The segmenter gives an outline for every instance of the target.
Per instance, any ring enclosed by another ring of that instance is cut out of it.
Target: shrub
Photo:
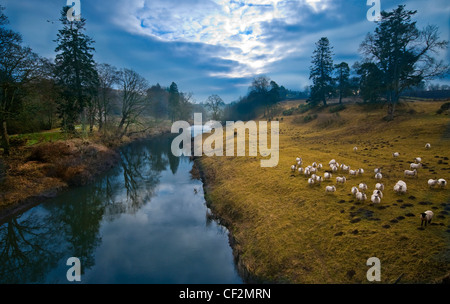
[[[346,109],[346,106],[343,104],[339,104],[339,105],[331,107],[329,110],[330,113],[337,113]]]
[[[308,111],[313,107],[311,103],[307,103],[309,104],[304,104],[304,105],[302,104],[298,106],[298,111],[301,115],[302,114]]]
[[[285,109],[282,113],[283,116],[288,116],[292,115],[294,111],[293,108],[289,108],[291,109],[286,110]]]
[[[303,118],[304,123],[307,123],[317,118],[317,114],[312,114],[314,115],[308,115]]]
[[[448,103],[444,103],[437,112],[437,114],[441,114],[450,109],[450,102],[446,102]]]

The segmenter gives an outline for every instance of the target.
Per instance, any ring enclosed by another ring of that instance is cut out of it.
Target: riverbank
[[[280,124],[280,160],[277,168],[260,168],[260,157],[204,157],[195,160],[205,184],[205,198],[213,212],[230,231],[230,240],[240,274],[247,283],[367,283],[366,273],[369,268],[366,263],[370,257],[378,257],[381,261],[382,283],[393,283],[401,277],[400,283],[440,283],[450,272],[450,189],[429,189],[427,182],[429,178],[443,178],[450,181],[449,152],[449,131],[448,114],[435,114],[443,102],[408,102],[399,106],[397,119],[390,122],[384,121],[385,109],[363,105],[349,105],[335,114],[327,109],[284,117]],[[365,174],[353,176],[340,172],[320,185],[309,186],[306,176],[291,172],[290,167],[297,157],[303,157],[304,167],[316,162],[324,164],[322,176],[332,158],[353,168],[364,168]],[[373,169],[381,167],[385,188],[381,204],[371,204],[370,197],[376,182]],[[350,188],[361,183],[369,185],[368,200],[360,203],[350,194]],[[422,167],[417,178],[406,178],[403,174],[415,157],[422,157]],[[431,225],[425,228],[420,226],[419,214],[427,210],[433,210],[435,216]],[[398,195],[392,190],[397,180],[405,180],[408,186],[408,194]],[[347,184],[337,186],[335,176],[347,176]],[[324,189],[328,185],[336,185],[337,191],[327,194]],[[392,152],[400,152],[400,158],[392,158]],[[431,143],[432,149],[424,149],[427,142]]]
[[[146,132],[138,133],[120,139],[110,136],[106,139],[99,134],[95,134],[86,139],[77,138],[40,143],[35,145],[15,147],[12,156],[2,160],[7,172],[0,186],[0,222],[14,214],[19,213],[39,204],[46,199],[54,197],[66,188],[86,185],[96,177],[113,167],[120,158],[118,150],[123,146],[135,141],[147,139],[170,132],[169,126],[165,124]]]

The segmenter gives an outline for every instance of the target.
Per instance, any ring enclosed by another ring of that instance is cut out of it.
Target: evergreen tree
[[[350,79],[349,81],[350,73],[350,69],[347,63],[346,62],[342,62],[339,64],[335,65],[335,69],[336,75],[335,81],[337,82],[337,88],[339,99],[339,104],[343,103],[342,102],[342,98],[347,97],[350,93]]]
[[[178,117],[180,105],[180,94],[178,90],[177,84],[173,81],[169,88],[169,105],[168,103],[169,109],[169,114],[172,121],[173,123]]]
[[[75,128],[75,123],[79,116],[91,100],[93,92],[97,92],[96,87],[97,87],[98,77],[93,58],[93,52],[96,50],[91,46],[95,43],[89,36],[84,33],[86,20],[82,17],[80,21],[69,21],[67,18],[67,11],[70,7],[64,7],[62,11],[62,15],[60,19],[63,27],[59,32],[55,41],[58,45],[54,51],[57,53],[55,61],[56,65],[55,71],[55,75],[58,80],[58,84],[63,88],[62,99],[59,105],[60,116],[63,120],[63,128],[70,132],[74,132]]]
[[[322,101],[326,107],[326,101],[327,99],[333,91],[333,79],[332,75],[333,71],[332,47],[330,45],[328,38],[322,37],[316,44],[316,48],[313,53],[312,65],[310,68],[310,78],[313,82],[311,89],[311,101],[314,105]]]
[[[408,88],[416,85],[425,79],[431,79],[438,76],[442,76],[447,74],[449,70],[449,66],[442,61],[438,61],[430,55],[442,49],[447,49],[447,41],[440,41],[438,35],[438,30],[437,26],[429,25],[420,31],[416,26],[416,22],[411,20],[417,11],[413,11],[405,10],[405,5],[400,5],[391,12],[381,12],[381,22],[380,20],[374,34],[369,33],[364,41],[361,45],[361,49],[367,60],[374,63],[381,72],[383,76],[383,82],[386,99],[388,106],[388,114],[386,118],[390,120],[394,118],[395,107],[403,91]]]

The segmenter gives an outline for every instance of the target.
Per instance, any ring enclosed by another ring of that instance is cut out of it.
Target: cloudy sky
[[[263,74],[289,89],[302,90],[309,82],[309,68],[315,44],[321,37],[328,37],[333,48],[335,64],[345,60],[351,65],[359,59],[358,49],[366,34],[375,30],[375,23],[368,21],[366,15],[371,6],[364,0],[244,0],[240,1],[210,0],[80,0],[82,17],[87,19],[87,32],[95,41],[95,61],[102,63],[109,63],[120,68],[131,68],[146,77],[151,84],[159,83],[168,87],[173,80],[182,92],[193,92],[196,102],[203,102],[209,95],[218,94],[228,103],[246,94],[252,78]],[[23,35],[25,43],[42,56],[54,58],[55,40],[57,32],[61,26],[58,21],[62,7],[66,4],[66,0],[0,0],[10,20],[10,27]],[[381,0],[381,9],[389,11],[401,4],[405,4],[407,9],[417,10],[416,21],[420,28],[430,24],[438,25],[442,39],[450,40],[450,2],[446,0],[405,0],[401,1]],[[438,55],[449,62],[449,51]]]

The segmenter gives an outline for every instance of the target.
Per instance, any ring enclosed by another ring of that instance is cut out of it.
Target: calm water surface
[[[201,181],[192,179],[190,172],[193,164],[187,157],[175,158],[170,151],[171,137],[166,136],[131,145],[121,150],[122,160],[118,165],[88,186],[68,190],[57,197],[9,220],[0,226],[0,283],[67,283],[66,274],[70,267],[65,264],[70,257],[79,257],[82,268],[81,283],[243,283],[237,274],[228,240],[228,230],[208,219]]]

